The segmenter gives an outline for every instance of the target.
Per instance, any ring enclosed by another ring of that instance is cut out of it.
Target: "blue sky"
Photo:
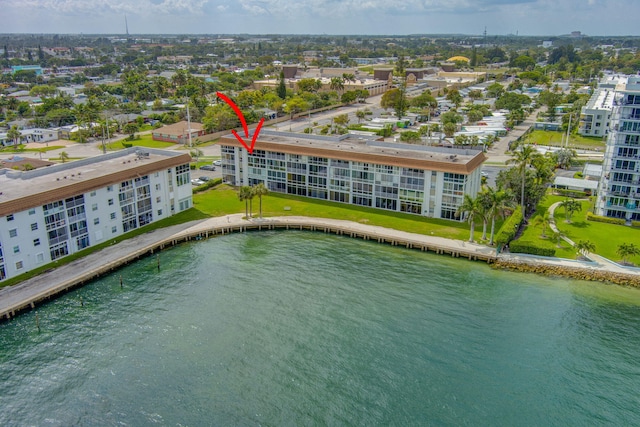
[[[130,34],[217,34],[221,33],[278,34],[379,34],[399,35],[423,33],[430,34],[481,34],[486,27],[488,34],[557,35],[578,31],[588,35],[640,35],[640,25],[634,22],[640,17],[640,0],[635,0],[0,0],[3,33],[92,33],[121,34],[125,32],[124,16],[127,16]]]

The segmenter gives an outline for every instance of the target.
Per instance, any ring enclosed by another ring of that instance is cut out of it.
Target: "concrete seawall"
[[[0,319],[9,320],[22,310],[33,309],[38,304],[143,257],[155,254],[164,249],[188,241],[206,239],[232,233],[268,230],[304,230],[342,235],[402,247],[476,261],[483,261],[507,269],[536,272],[591,280],[606,281],[616,273],[616,283],[640,287],[640,274],[629,273],[633,279],[627,279],[625,272],[613,271],[604,264],[583,268],[572,265],[566,260],[551,260],[529,259],[525,256],[504,254],[498,256],[495,249],[484,245],[432,236],[416,234],[349,221],[295,216],[245,220],[240,213],[156,230],[121,242],[13,286],[0,289]],[[546,265],[548,269],[535,269],[541,265]],[[597,274],[587,274],[598,270]]]

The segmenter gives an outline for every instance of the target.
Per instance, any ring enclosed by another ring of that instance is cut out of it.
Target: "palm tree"
[[[14,148],[17,148],[21,135],[21,133],[17,126],[13,125],[8,131],[6,137],[14,142]]]
[[[595,244],[588,240],[580,240],[579,242],[574,245],[574,247],[578,250],[578,254],[584,256],[586,256],[591,252],[595,251]]]
[[[510,190],[502,190],[494,191],[491,188],[490,193],[492,202],[490,211],[488,212],[491,219],[491,228],[489,245],[494,245],[495,225],[495,221],[498,216],[504,218],[506,212],[513,209],[515,204],[513,194]]]
[[[479,200],[478,198],[474,198],[467,194],[464,194],[464,199],[462,203],[458,208],[456,212],[457,216],[463,215],[470,224],[470,235],[469,242],[474,242],[474,235],[475,221],[476,217],[480,215],[481,210]]]
[[[525,203],[524,204],[525,196],[525,190],[526,170],[529,165],[540,155],[535,148],[529,145],[523,145],[520,149],[512,153],[512,158],[507,160],[507,164],[514,163],[521,173],[522,178],[521,191],[521,206],[523,214],[526,216]]]
[[[342,78],[338,77],[334,77],[330,79],[330,81],[329,86],[331,90],[334,90],[339,93],[343,88],[344,90],[344,82]]]
[[[629,264],[628,258],[632,256],[640,255],[640,247],[638,247],[632,243],[623,243],[618,246],[616,253],[622,257],[623,264]]]
[[[60,159],[62,163],[66,163],[64,162],[69,159],[69,156],[67,152],[64,151],[60,153]]]
[[[582,205],[578,201],[571,199],[566,199],[565,201],[561,202],[560,206],[561,206],[565,209],[566,222],[569,223],[571,222],[571,218],[574,212],[581,211],[582,209]]]
[[[268,188],[265,186],[263,182],[260,182],[260,183],[253,187],[252,191],[255,196],[258,196],[259,200],[259,215],[261,219],[262,217],[262,197],[263,195],[267,195],[269,192]]]
[[[356,112],[356,116],[358,120],[358,123],[360,123],[362,119],[364,119],[366,115],[366,112],[363,110],[357,110]]]
[[[249,215],[248,204],[251,197],[252,192],[251,187],[247,186],[241,186],[238,192],[238,197],[240,201],[244,201],[245,203],[245,218],[248,219]]]
[[[483,223],[483,228],[481,240],[484,241],[487,239],[487,228],[488,222],[491,217],[492,213],[493,199],[493,195],[495,192],[494,188],[486,187],[477,196],[479,204],[480,209],[479,214],[482,219]]]
[[[535,227],[541,226],[542,230],[541,237],[543,238],[547,238],[546,231],[550,224],[550,219],[548,211],[546,211],[541,215],[536,215],[531,224]]]
[[[190,153],[191,157],[196,159],[196,165],[199,161],[199,158],[204,154],[202,150],[198,149],[194,149],[190,151]]]
[[[559,230],[553,233],[553,240],[557,241],[556,242],[556,245],[559,249],[561,246],[561,241],[567,236],[561,231]]]

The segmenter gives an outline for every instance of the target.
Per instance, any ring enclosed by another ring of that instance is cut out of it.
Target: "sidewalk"
[[[465,241],[411,233],[349,221],[323,218],[299,217],[301,216],[244,219],[241,213],[168,227],[152,231],[111,246],[11,287],[0,288],[0,319],[13,317],[19,311],[29,307],[34,308],[36,303],[53,297],[58,293],[74,287],[114,270],[125,264],[179,242],[254,229],[258,230],[279,228],[315,230],[357,237],[409,248],[427,250],[456,257],[492,262],[498,259],[566,267],[603,270],[618,273],[640,275],[640,271],[627,270],[611,262],[600,262],[596,265],[589,265],[570,260],[543,258],[521,254],[501,254],[497,257],[495,248]]]

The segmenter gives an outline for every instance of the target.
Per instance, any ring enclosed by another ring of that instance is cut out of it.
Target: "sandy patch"
[[[37,149],[44,148],[48,146],[50,147],[57,146],[63,146],[65,147],[76,144],[76,142],[62,139],[57,139],[59,140],[50,141],[46,143],[44,142],[32,142],[25,145],[25,148],[30,149]]]

